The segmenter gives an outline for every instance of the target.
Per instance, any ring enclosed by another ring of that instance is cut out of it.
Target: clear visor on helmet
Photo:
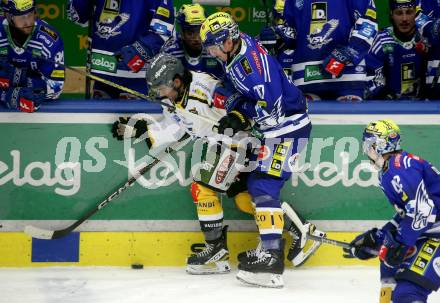
[[[373,136],[365,136],[364,134],[363,143],[362,149],[364,154],[368,155],[371,150],[374,149],[376,142],[376,138]]]
[[[154,86],[149,85],[149,92],[148,94],[149,98],[157,100],[161,100],[165,98],[169,98],[172,91],[173,91],[173,87],[164,84],[160,84],[162,85]]]

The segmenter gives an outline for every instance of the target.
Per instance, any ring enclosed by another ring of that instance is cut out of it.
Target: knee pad
[[[255,215],[255,206],[252,201],[252,199],[249,193],[245,192],[239,192],[234,198],[235,203],[237,208],[241,211],[247,213],[251,215]]]
[[[201,225],[202,231],[208,231],[222,226],[223,216],[223,211],[221,203],[218,197],[216,192],[206,187],[195,182],[193,182],[191,186],[191,191],[194,202],[197,204],[197,212],[199,220]]]
[[[427,303],[427,298],[431,291],[425,288],[415,284],[409,281],[401,280],[397,282],[397,284],[392,294],[392,302],[399,303]]]

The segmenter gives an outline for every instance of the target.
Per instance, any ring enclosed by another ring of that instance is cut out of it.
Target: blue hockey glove
[[[9,87],[26,86],[27,68],[18,68],[11,64],[6,57],[0,57],[0,90],[7,90]]]
[[[216,87],[214,92],[213,103],[214,107],[219,108],[226,109],[227,112],[231,112],[242,100],[245,100],[244,96],[235,89],[232,84],[227,81],[222,83],[224,84]]]
[[[266,49],[270,51],[274,49],[280,37],[275,31],[274,28],[270,27],[263,27],[259,35],[259,41]]]
[[[150,49],[138,41],[137,41],[132,44],[122,47],[120,51],[115,53],[115,55],[118,60],[118,65],[120,68],[124,68],[128,67],[132,71],[136,73],[140,71],[145,64],[147,60],[151,58],[153,54],[151,53]]]
[[[388,267],[395,267],[402,263],[406,256],[409,251],[410,247],[398,241],[391,231],[387,231],[382,245],[380,249],[379,256],[380,260],[384,262]]]
[[[248,120],[244,115],[237,111],[233,110],[225,116],[219,120],[218,133],[220,134],[224,134],[226,129],[232,129],[232,134],[228,134],[228,135],[232,135],[238,132],[239,131],[246,130],[250,125],[249,121]]]
[[[11,88],[6,91],[3,91],[1,94],[0,100],[5,104],[7,108],[12,109],[17,109],[24,112],[29,112],[29,113],[37,111],[39,107],[44,100],[46,95],[44,91],[40,90],[36,90],[32,88],[22,87],[18,87],[14,88]]]
[[[356,237],[350,244],[352,246],[350,249],[344,248],[344,258],[357,258],[361,260],[366,260],[377,256],[366,251],[368,249],[374,250],[378,250],[382,243],[384,235],[380,229],[374,228]]]
[[[345,66],[353,62],[353,56],[358,52],[352,48],[346,47],[341,47],[339,48],[335,48],[328,57],[324,59],[323,64],[324,69],[323,72],[338,77],[340,76]]]

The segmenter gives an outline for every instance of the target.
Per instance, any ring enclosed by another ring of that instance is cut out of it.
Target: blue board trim
[[[79,248],[80,232],[75,232],[67,235],[59,239],[50,240],[32,239],[32,262],[79,262]]]
[[[332,101],[309,102],[309,113],[314,114],[357,114],[361,115],[370,114],[440,114],[440,100],[435,101],[367,101],[355,103]],[[149,113],[153,114],[162,112],[162,108],[159,104],[150,102],[143,100],[78,100],[58,100],[52,102],[44,103],[41,107],[39,112],[54,113]],[[13,112],[1,106],[0,106],[0,112]]]

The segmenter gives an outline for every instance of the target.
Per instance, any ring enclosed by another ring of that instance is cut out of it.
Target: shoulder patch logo
[[[58,34],[54,31],[51,29],[43,25],[40,26],[40,31],[47,34],[48,35],[55,41],[59,40],[58,39]]]
[[[244,58],[240,60],[240,63],[244,71],[247,75],[251,74],[253,71],[251,66],[247,58],[245,56]]]

